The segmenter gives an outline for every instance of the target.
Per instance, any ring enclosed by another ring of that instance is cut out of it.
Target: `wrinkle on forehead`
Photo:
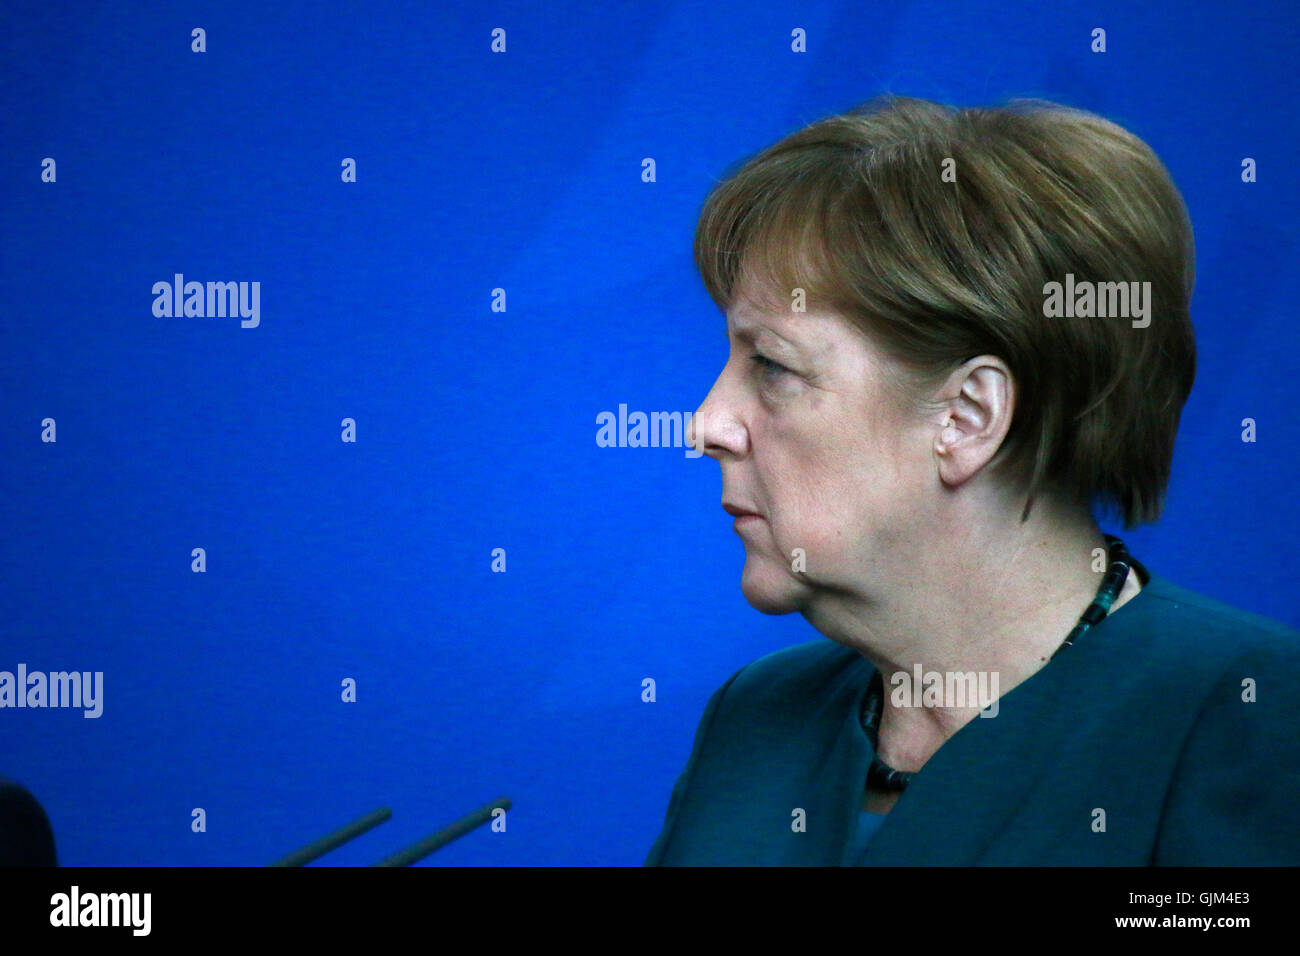
[[[848,348],[856,350],[865,346],[874,366],[878,361],[871,338],[855,324],[838,313],[830,311],[815,311],[792,313],[786,309],[770,310],[746,302],[737,304],[729,313],[730,324],[735,326],[737,338],[757,342],[766,337],[774,337],[779,343],[785,343],[811,358],[828,358]]]

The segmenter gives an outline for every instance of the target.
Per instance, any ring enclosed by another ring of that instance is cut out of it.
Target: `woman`
[[[748,602],[767,614],[801,613],[824,638],[783,650],[742,668],[711,697],[647,864],[1053,864],[1192,865],[1300,863],[1300,828],[1291,809],[1300,781],[1296,711],[1283,703],[1300,683],[1300,634],[1181,588],[1147,569],[1093,519],[1093,506],[1112,507],[1127,529],[1159,518],[1179,420],[1195,376],[1195,343],[1188,309],[1193,280],[1192,236],[1182,200],[1161,163],[1141,140],[1100,117],[1042,102],[960,111],[920,100],[888,98],[809,126],[759,154],[709,195],[695,238],[696,265],[727,320],[730,358],[692,422],[691,444],[721,463],[722,503],[747,551],[741,585]]]

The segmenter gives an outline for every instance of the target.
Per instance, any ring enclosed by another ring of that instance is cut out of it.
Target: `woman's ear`
[[[949,486],[959,486],[979,472],[997,453],[1010,427],[1014,405],[1014,392],[1010,373],[1005,363],[993,356],[980,356],[966,363],[954,373],[945,386],[946,399],[939,417],[939,428],[933,446],[941,479]]]

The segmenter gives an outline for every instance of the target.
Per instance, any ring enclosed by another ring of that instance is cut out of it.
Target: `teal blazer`
[[[971,719],[919,770],[859,859],[851,851],[873,752],[858,715],[874,666],[854,651],[825,638],[780,650],[742,668],[711,696],[699,725],[691,755],[671,794],[663,828],[645,865],[1300,865],[1300,632],[1174,585],[1133,561],[1146,587],[1072,646],[1000,698],[996,716]],[[794,824],[803,810],[803,832]]]

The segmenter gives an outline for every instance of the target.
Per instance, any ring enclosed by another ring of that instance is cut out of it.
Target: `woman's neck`
[[[1092,516],[1043,507],[1034,521],[1003,523],[997,533],[982,528],[928,548],[929,563],[912,561],[913,575],[890,586],[876,581],[871,595],[834,594],[812,600],[803,613],[820,632],[866,656],[882,672],[886,695],[879,730],[880,757],[891,766],[902,771],[917,771],[936,750],[991,702],[924,698],[922,706],[914,675],[938,673],[945,687],[948,674],[973,674],[979,686],[1002,696],[1045,666],[1095,597],[1108,564],[1105,541]],[[1114,613],[1142,589],[1137,573],[1132,569],[1110,613]],[[893,694],[895,685],[913,690],[911,698],[905,693]]]

